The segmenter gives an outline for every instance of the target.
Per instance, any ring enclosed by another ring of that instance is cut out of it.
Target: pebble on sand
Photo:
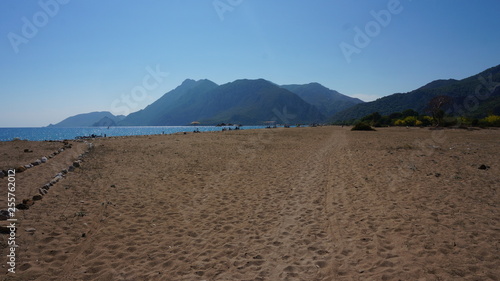
[[[29,209],[29,206],[25,204],[21,203],[19,204],[18,205],[17,203],[16,208],[20,210],[25,210]]]
[[[11,230],[9,227],[5,226],[0,226],[0,234],[10,234]]]
[[[24,204],[28,206],[32,206],[34,203],[35,202],[31,199],[23,199],[22,204]]]
[[[33,233],[37,230],[36,229],[32,227],[30,228],[26,228],[25,231],[29,233]]]
[[[6,220],[10,218],[10,213],[6,210],[0,210],[0,220]]]
[[[27,168],[23,166],[20,166],[15,169],[16,173],[21,173],[27,170]]]
[[[484,164],[481,165],[477,168],[481,170],[486,170],[490,168],[491,167]]]

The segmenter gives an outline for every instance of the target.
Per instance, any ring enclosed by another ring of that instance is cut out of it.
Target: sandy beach
[[[17,224],[15,273],[8,273],[8,234],[0,234],[2,274],[0,280],[343,280],[500,280],[500,197],[497,190],[500,186],[500,130],[430,130],[426,128],[381,128],[374,132],[352,132],[349,127],[319,127],[315,128],[287,128],[233,131],[210,133],[106,138],[91,140],[93,146],[75,171],[67,173],[28,209],[16,212]],[[89,149],[88,143],[70,142],[71,146],[42,164],[16,174],[16,204],[37,194],[40,188]],[[0,169],[25,165],[65,146],[60,142],[33,142],[13,141],[0,143]],[[7,178],[1,178],[0,209],[7,209]]]

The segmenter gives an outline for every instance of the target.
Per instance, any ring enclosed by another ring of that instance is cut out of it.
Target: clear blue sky
[[[0,127],[31,126],[45,126],[76,114],[94,111],[131,112],[141,109],[181,83],[186,78],[211,80],[221,84],[244,78],[262,78],[281,84],[318,82],[341,93],[368,101],[397,92],[408,92],[436,79],[465,78],[500,63],[500,31],[498,24],[499,0],[472,1],[468,0],[317,0],[313,1],[297,0],[135,0],[45,0],[0,1]],[[379,23],[372,13],[379,14]],[[364,34],[355,36],[360,29]]]

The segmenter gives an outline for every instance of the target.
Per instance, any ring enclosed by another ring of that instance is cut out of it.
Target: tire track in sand
[[[334,243],[331,262],[329,266],[327,276],[334,277],[338,280],[352,280],[352,276],[357,276],[356,280],[374,280],[371,278],[380,278],[387,279],[389,275],[384,276],[385,273],[393,275],[399,258],[397,250],[388,234],[390,228],[392,228],[389,210],[391,205],[389,201],[387,191],[383,185],[376,187],[363,169],[372,159],[367,159],[355,149],[357,144],[349,141],[349,133],[342,131],[333,141],[327,154],[328,172],[324,174],[327,176],[325,209],[328,214],[329,234]]]

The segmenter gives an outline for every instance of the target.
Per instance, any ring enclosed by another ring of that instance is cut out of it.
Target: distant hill
[[[429,83],[419,88],[419,90],[427,90],[434,89],[451,85],[460,81],[454,79],[450,79],[444,80],[446,79],[439,79],[441,80],[436,80]]]
[[[318,83],[310,83],[303,85],[282,85],[281,87],[290,91],[296,94],[304,100],[309,103],[317,107],[323,115],[330,117],[336,113],[349,108],[357,104],[364,103],[362,100],[355,98],[349,97],[338,92],[334,90],[329,89]]]
[[[119,123],[120,125],[135,126],[164,126],[187,125],[194,121],[199,119],[199,113],[206,102],[207,93],[219,86],[210,80],[201,80],[195,81],[187,78],[181,85],[165,94],[153,103],[144,109],[134,113],[129,114],[124,120]]]
[[[263,79],[252,80],[244,79],[240,79],[220,86],[207,94],[207,101],[206,105],[201,112],[200,121],[212,124],[216,124],[222,122],[228,123],[255,124],[261,124],[266,121],[274,121],[287,124],[322,122],[326,117],[314,106],[306,102],[297,95],[273,83]]]
[[[95,112],[80,114],[73,116],[67,118],[60,122],[56,124],[51,124],[47,127],[91,127],[100,124],[98,123],[105,118],[110,120],[108,122],[116,123],[121,121],[125,117],[121,115],[120,116],[116,116],[111,113],[107,111],[100,112]],[[104,126],[109,126],[108,124]]]
[[[270,82],[263,79],[253,80],[242,79],[219,86],[211,81],[207,80],[200,80],[196,81],[188,79],[175,89],[169,92],[143,110],[130,114],[119,125],[186,125],[198,120],[202,125],[212,125],[220,123],[261,124],[265,121],[275,120],[279,123],[302,123],[319,122],[326,119],[317,108],[306,102],[297,95]]]
[[[438,80],[431,82],[426,85],[408,93],[398,93],[383,97],[375,101],[359,104],[335,114],[330,120],[334,122],[338,122],[358,119],[371,113],[378,112],[383,115],[387,115],[396,112],[400,112],[408,109],[412,109],[422,114],[426,112],[430,100],[437,96],[448,96],[452,101],[448,108],[445,108],[449,114],[480,118],[490,114],[500,114],[500,87],[495,87],[500,85],[500,65],[495,67],[488,69],[476,75],[460,80],[448,79],[450,80]],[[478,94],[475,91],[480,90]]]
[[[120,121],[106,116],[105,116],[97,122],[92,125],[94,127],[102,127],[117,126],[117,122],[119,122]]]

